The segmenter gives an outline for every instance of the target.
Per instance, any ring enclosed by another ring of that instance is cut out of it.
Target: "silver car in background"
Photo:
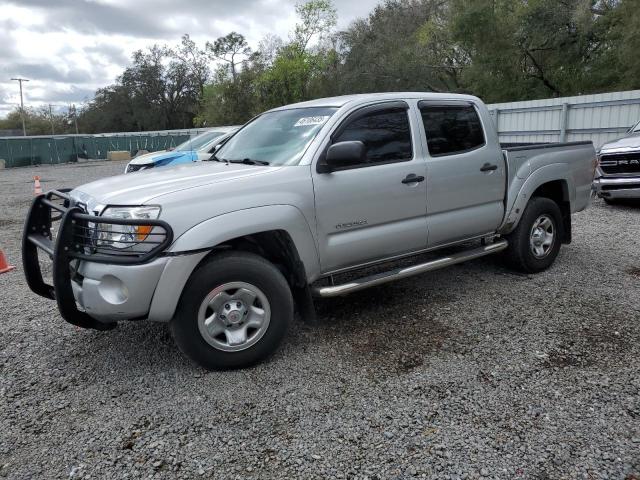
[[[627,131],[627,136],[610,142],[602,146],[598,153],[599,161],[594,186],[598,196],[610,204],[620,200],[631,199],[640,199],[640,122]]]

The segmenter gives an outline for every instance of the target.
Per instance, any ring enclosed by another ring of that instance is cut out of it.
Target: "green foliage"
[[[293,35],[293,40],[292,45],[296,47],[301,51],[306,50],[311,40],[317,36],[320,41],[333,30],[337,23],[337,12],[331,0],[310,0],[305,3],[296,5],[296,13],[300,20],[296,26]]]
[[[310,0],[296,6],[298,22],[286,41],[270,34],[252,51],[243,35],[234,31],[199,48],[186,34],[177,48],[158,46],[134,54],[131,62],[115,84],[97,91],[94,99],[81,111],[80,128],[86,132],[164,129],[205,125],[240,124],[266,109],[323,96],[376,91],[435,91],[468,92],[479,96],[489,103],[640,88],[640,10],[636,0],[386,0],[363,19],[357,20],[344,30],[336,33],[337,15],[332,0]],[[4,123],[20,128],[14,112]],[[29,123],[40,126],[35,116]]]
[[[206,48],[213,57],[226,63],[232,78],[235,81],[237,77],[237,67],[244,60],[238,60],[238,57],[245,57],[250,55],[251,51],[244,36],[235,32],[232,32],[227,35],[219,38],[212,44],[207,41]]]
[[[446,30],[448,7],[445,2],[434,0],[387,0],[384,4],[377,7],[367,19],[358,21],[340,35],[344,60],[340,70],[341,88],[342,93],[386,91],[460,91],[459,71],[464,59],[460,57]]]
[[[604,38],[602,49],[602,53],[595,63],[599,79],[599,86],[606,89],[613,84],[615,89],[635,89],[640,88],[640,62],[638,52],[640,52],[640,10],[637,3],[632,0],[625,0],[615,7],[605,10],[600,27],[600,32]]]
[[[40,109],[25,109],[25,124],[27,135],[51,135],[52,131],[57,135],[62,134],[75,133],[75,129],[73,113],[73,109],[70,107],[63,113],[50,113],[48,107],[44,107]],[[22,131],[22,119],[19,108],[17,108],[9,113],[5,119],[0,119],[0,130],[17,130]]]
[[[242,123],[264,110],[290,103],[306,100],[336,90],[329,79],[337,64],[337,56],[330,39],[337,20],[335,8],[329,0],[313,0],[295,7],[300,20],[291,36],[291,40],[286,43],[276,37],[270,37],[261,42],[262,50],[250,55],[248,48],[241,49],[245,38],[233,33],[219,39],[208,50],[230,65],[230,76],[226,65],[219,69],[212,84],[207,87],[201,105],[201,110],[195,122],[200,125],[237,124]],[[241,71],[236,72],[234,65],[234,55],[239,54],[246,57]]]
[[[453,39],[471,60],[463,72],[463,82],[468,89],[490,101],[519,100],[589,93],[623,87],[616,72],[625,67],[618,62],[611,62],[612,56],[625,47],[617,41],[612,42],[612,35],[626,31],[630,34],[632,26],[620,28],[624,22],[618,22],[615,28],[611,29],[613,17],[626,9],[632,10],[630,1],[625,2],[593,0],[566,0],[562,2],[555,0],[453,0],[449,26]],[[608,72],[602,72],[599,67],[609,64]]]
[[[184,35],[180,45],[175,48],[155,45],[146,51],[138,51],[133,54],[132,63],[117,80],[116,84],[97,91],[96,96],[83,110],[80,120],[86,132],[137,131],[171,129],[192,127],[204,91],[204,87],[210,76],[208,53],[198,48],[188,35]]]

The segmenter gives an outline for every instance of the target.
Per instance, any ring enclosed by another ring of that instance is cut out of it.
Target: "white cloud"
[[[49,103],[61,106],[81,102],[90,98],[96,89],[113,83],[128,63],[133,51],[158,43],[174,45],[178,43],[182,34],[187,33],[201,45],[231,31],[241,32],[254,48],[266,34],[275,34],[285,39],[295,23],[295,0],[153,0],[0,0],[0,93],[0,117],[19,105],[18,84],[9,80],[19,75],[31,79],[25,86],[25,106],[39,106]],[[380,0],[334,0],[338,10],[339,27],[343,28],[356,18],[367,16]]]

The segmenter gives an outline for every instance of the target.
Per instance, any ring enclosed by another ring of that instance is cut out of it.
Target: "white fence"
[[[508,103],[492,104],[488,106],[498,131],[501,142],[509,143],[532,142],[557,142],[591,140],[597,148],[610,140],[623,136],[628,129],[640,121],[640,90],[629,91]]]

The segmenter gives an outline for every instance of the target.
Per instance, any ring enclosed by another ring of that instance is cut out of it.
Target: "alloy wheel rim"
[[[214,348],[227,352],[235,352],[244,350],[254,345],[263,337],[267,330],[270,322],[271,312],[269,301],[264,293],[254,285],[244,282],[229,282],[217,287],[208,294],[202,302],[198,312],[198,326],[200,333],[205,341]]]
[[[549,215],[544,214],[539,216],[533,224],[530,234],[530,248],[533,255],[537,258],[545,258],[551,251],[555,242],[555,227],[553,221]]]

